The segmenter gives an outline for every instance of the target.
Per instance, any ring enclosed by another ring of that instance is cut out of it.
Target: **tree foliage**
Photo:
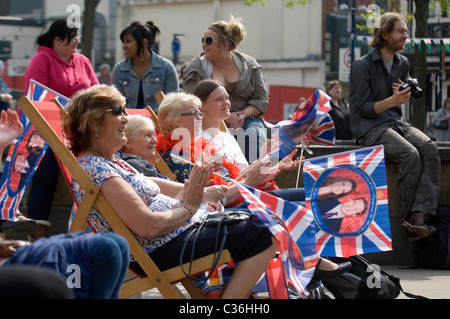
[[[292,8],[299,5],[305,5],[307,1],[308,0],[283,0],[283,4],[285,7]],[[257,3],[262,4],[260,5],[265,6],[267,5],[269,1],[267,0],[246,0],[245,4],[249,6],[250,6]],[[275,0],[278,1],[280,0]]]

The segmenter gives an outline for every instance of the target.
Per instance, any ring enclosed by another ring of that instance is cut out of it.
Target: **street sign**
[[[339,51],[339,82],[349,82],[349,78],[351,66],[351,48],[340,48]],[[355,59],[357,59],[360,57],[360,48],[356,48],[354,49]]]

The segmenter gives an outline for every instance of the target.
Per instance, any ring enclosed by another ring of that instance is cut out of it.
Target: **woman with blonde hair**
[[[246,145],[239,145],[248,161],[252,162],[258,158],[260,150],[267,138],[266,128],[262,117],[268,107],[268,96],[261,68],[254,57],[238,51],[238,46],[245,37],[245,29],[241,20],[232,16],[229,22],[219,21],[212,24],[206,29],[202,38],[202,46],[203,52],[199,54],[189,63],[184,72],[183,80],[185,92],[192,94],[196,85],[203,79],[212,78],[223,82],[230,96],[231,108],[231,116],[226,121],[227,127],[232,128],[239,141],[242,134]]]

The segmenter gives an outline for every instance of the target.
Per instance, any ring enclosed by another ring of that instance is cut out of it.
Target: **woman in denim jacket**
[[[165,94],[175,91],[179,88],[178,75],[174,64],[169,60],[156,54],[152,49],[156,37],[160,32],[159,28],[150,21],[145,24],[136,21],[132,23],[120,33],[120,37],[124,53],[125,59],[116,64],[112,71],[113,83],[126,98],[126,108],[142,108],[148,105],[157,112],[159,106],[155,98],[157,92],[162,90]]]

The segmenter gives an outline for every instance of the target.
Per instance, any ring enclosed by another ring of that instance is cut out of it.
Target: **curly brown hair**
[[[394,27],[396,22],[401,21],[407,22],[406,18],[398,13],[392,12],[387,12],[382,15],[380,19],[380,23],[379,27],[375,27],[373,31],[373,39],[369,45],[373,48],[377,49],[381,49],[386,45],[386,40],[384,36],[394,31]]]

